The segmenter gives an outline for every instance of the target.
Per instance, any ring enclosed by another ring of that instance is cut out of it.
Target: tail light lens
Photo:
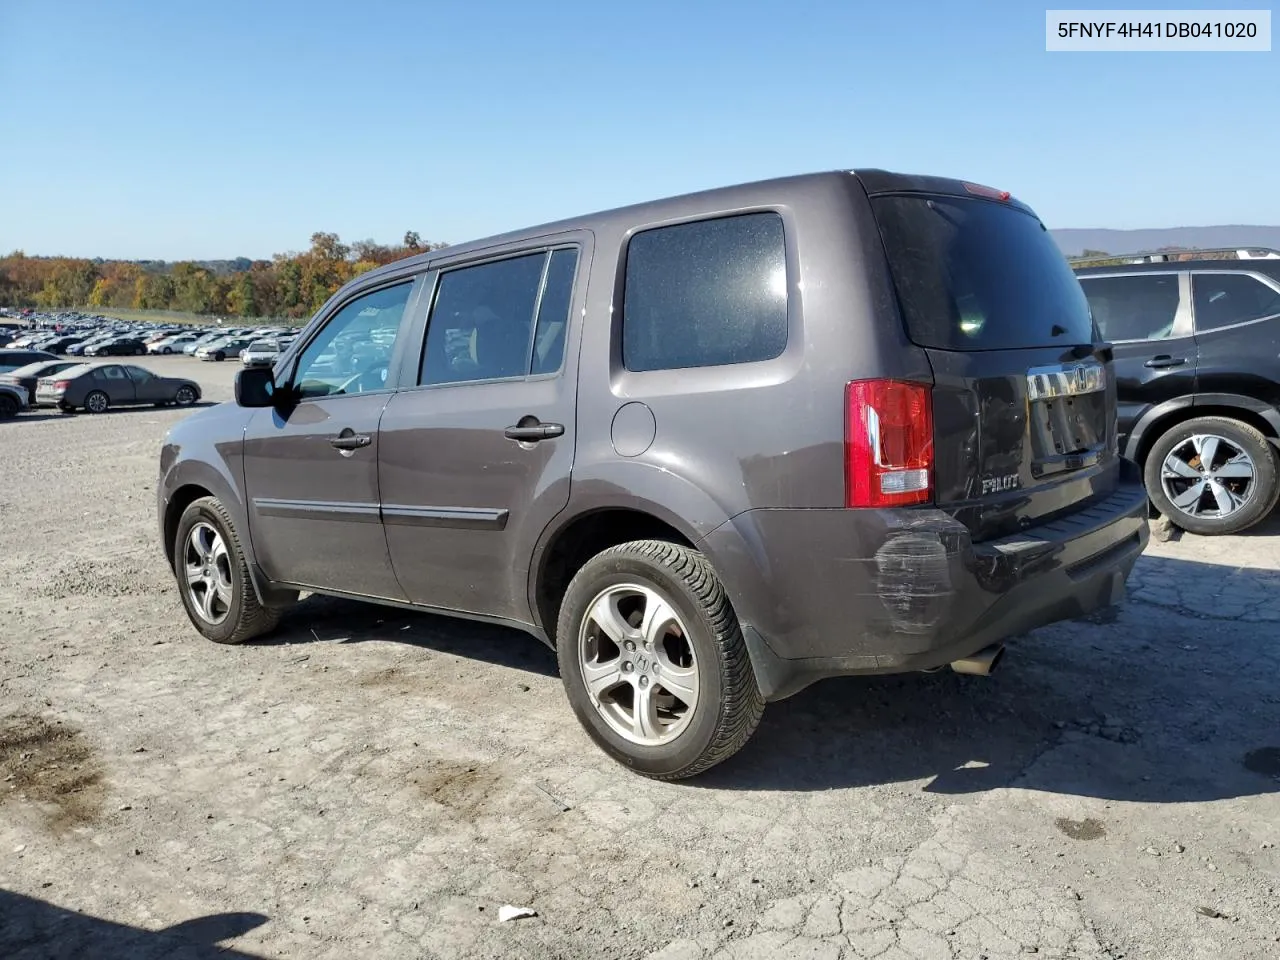
[[[893,380],[878,379],[850,382],[846,388],[846,506],[855,508],[900,506],[928,502],[932,495],[933,467],[933,427],[930,389],[925,385]]]
[[[54,382],[53,386],[55,391],[65,392],[70,387],[70,381],[66,380],[59,380]]]

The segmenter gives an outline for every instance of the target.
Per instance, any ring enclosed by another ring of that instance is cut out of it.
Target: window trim
[[[1188,271],[1191,277],[1191,306],[1194,324],[1195,313],[1194,290],[1194,278],[1199,275],[1211,275],[1216,276],[1227,275],[1252,277],[1280,296],[1280,283],[1265,274],[1250,270],[1238,270],[1207,269]],[[1270,321],[1280,318],[1280,312],[1253,319],[1211,328],[1201,331],[1197,325],[1193,326],[1195,336],[1207,335]]]
[[[1175,314],[1174,323],[1169,336],[1158,340],[1148,338],[1126,339],[1110,339],[1099,329],[1106,342],[1117,345],[1130,344],[1150,344],[1163,343],[1194,336],[1192,312],[1190,271],[1182,270],[1153,270],[1149,271],[1129,271],[1076,276],[1083,288],[1085,281],[1127,277],[1174,276],[1178,278],[1179,299]]]
[[[401,385],[396,392],[409,392],[510,383],[525,383],[557,379],[565,374],[570,344],[569,335],[574,326],[574,310],[580,296],[584,297],[593,237],[589,231],[578,230],[570,233],[536,237],[497,247],[492,247],[433,261],[422,297],[424,307],[415,323],[411,339],[417,349],[406,354],[401,372]],[[563,249],[573,249],[576,254],[575,269],[571,284],[569,313],[566,319],[565,341],[557,370],[535,374],[529,373],[507,377],[453,381],[444,383],[424,384],[420,382],[431,321],[444,275],[455,271],[540,253],[544,258],[532,321],[529,349],[526,359],[526,371],[530,370],[537,329],[537,319],[545,289],[552,253]]]
[[[407,338],[412,332],[415,312],[420,309],[425,269],[413,272],[399,273],[373,282],[353,287],[347,295],[339,297],[342,293],[341,288],[330,300],[331,307],[320,310],[273,366],[273,376],[277,384],[288,388],[292,395],[298,362],[302,355],[343,309],[362,297],[407,283],[410,287],[388,368],[387,382],[381,389],[356,393],[294,398],[293,402],[298,404],[337,400],[349,397],[374,396],[393,393],[397,388],[403,365],[403,352]]]
[[[799,267],[792,211],[789,207],[779,204],[760,204],[744,207],[707,211],[635,226],[627,230],[621,238],[614,282],[614,296],[611,306],[613,321],[611,330],[610,361],[614,377],[618,382],[640,377],[642,384],[666,376],[686,377],[715,376],[730,370],[744,370],[747,376],[755,375],[762,365],[779,363],[794,349],[799,327]],[[773,214],[782,224],[786,303],[786,340],[781,351],[775,356],[758,360],[686,367],[633,370],[626,365],[624,354],[624,333],[626,318],[626,273],[631,244],[637,236],[658,230],[759,214]]]

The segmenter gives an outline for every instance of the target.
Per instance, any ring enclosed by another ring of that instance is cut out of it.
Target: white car
[[[240,352],[241,361],[246,366],[268,366],[274,363],[283,348],[277,339],[260,339],[252,342]]]
[[[169,355],[183,352],[183,348],[199,339],[200,334],[182,334],[174,336],[166,337],[149,344],[147,348],[149,354]]]

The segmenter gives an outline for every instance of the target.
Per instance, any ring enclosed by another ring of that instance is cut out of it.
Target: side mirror
[[[246,367],[238,371],[235,382],[235,397],[237,405],[250,408],[270,407],[276,403],[276,388],[273,371],[270,367]]]

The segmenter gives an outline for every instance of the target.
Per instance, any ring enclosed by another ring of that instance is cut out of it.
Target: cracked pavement
[[[991,679],[942,674],[827,681],[767,710],[758,734],[738,757],[694,781],[669,785],[635,778],[594,749],[562,698],[552,653],[517,632],[322,598],[305,599],[270,640],[229,649],[202,642],[188,625],[156,542],[153,492],[158,444],[179,411],[141,410],[69,418],[25,416],[0,427],[0,957],[558,958],[971,960],[1022,957],[1248,960],[1280,957],[1280,517],[1243,536],[1153,541],[1120,608],[1018,638]],[[228,397],[234,366],[161,359],[155,368],[192,370],[215,398]],[[538,916],[500,924],[501,905],[531,906]]]

